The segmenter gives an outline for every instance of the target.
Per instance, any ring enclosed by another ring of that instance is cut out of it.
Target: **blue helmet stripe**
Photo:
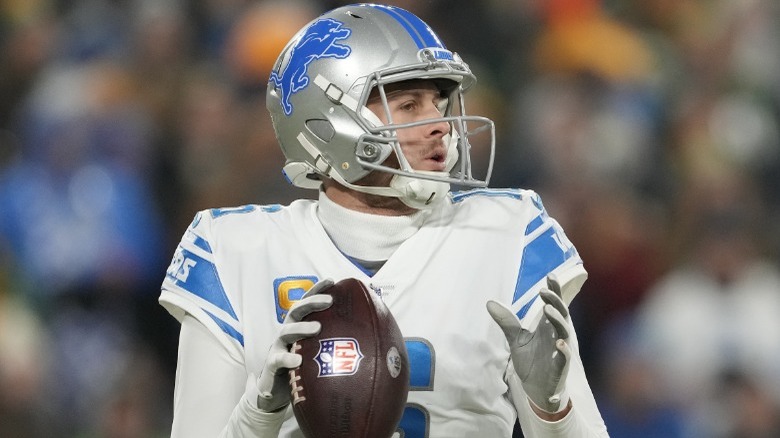
[[[383,11],[398,21],[406,30],[415,43],[420,49],[425,48],[434,47],[447,49],[430,27],[417,16],[405,10],[400,8],[382,5],[370,5],[373,7]]]

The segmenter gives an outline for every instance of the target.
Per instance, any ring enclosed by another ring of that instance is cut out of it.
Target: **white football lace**
[[[291,393],[293,400],[293,405],[297,404],[302,401],[306,400],[306,397],[300,394],[303,390],[302,386],[297,383],[301,378],[297,373],[296,369],[290,369],[290,377]],[[296,341],[292,346],[292,352],[295,353],[302,348]]]

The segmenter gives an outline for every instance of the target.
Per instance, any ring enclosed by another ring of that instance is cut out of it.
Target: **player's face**
[[[436,85],[431,81],[410,81],[401,83],[387,85],[385,88],[392,124],[401,124],[437,118],[441,117],[443,109],[446,105],[446,99]],[[447,148],[443,137],[450,133],[450,125],[442,120],[433,123],[397,130],[397,134],[404,156],[414,170],[431,171],[444,171]],[[390,123],[379,96],[370,98],[367,104],[368,108],[376,114],[384,124]]]

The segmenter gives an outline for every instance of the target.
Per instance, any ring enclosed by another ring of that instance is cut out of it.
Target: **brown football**
[[[304,358],[300,367],[290,370],[291,400],[296,420],[307,438],[331,437],[374,438],[390,437],[396,430],[402,416],[409,388],[409,363],[403,337],[391,313],[378,296],[368,290],[362,282],[353,278],[348,278],[321,292],[334,296],[333,304],[330,308],[307,315],[304,320],[321,322],[322,328],[319,335],[296,342],[291,348]]]

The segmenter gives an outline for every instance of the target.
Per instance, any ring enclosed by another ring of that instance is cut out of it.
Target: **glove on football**
[[[320,322],[300,321],[303,317],[313,312],[319,311],[329,308],[332,304],[333,296],[318,293],[334,284],[332,279],[325,279],[318,282],[304,294],[300,301],[294,304],[287,314],[283,323],[278,337],[271,346],[263,369],[257,382],[259,393],[257,400],[257,407],[263,411],[268,412],[277,411],[289,405],[290,390],[288,370],[300,366],[303,358],[298,354],[290,352],[290,345],[299,340],[316,335],[320,332],[321,326]]]
[[[536,328],[532,331],[522,328],[519,318],[507,307],[495,301],[488,301],[487,310],[503,331],[508,341],[515,370],[529,399],[540,409],[549,413],[557,413],[566,408],[569,398],[565,388],[571,353],[568,343],[569,333],[568,310],[561,298],[561,287],[556,278],[550,274],[547,278],[547,288],[540,291],[540,297],[544,302],[543,315]]]

